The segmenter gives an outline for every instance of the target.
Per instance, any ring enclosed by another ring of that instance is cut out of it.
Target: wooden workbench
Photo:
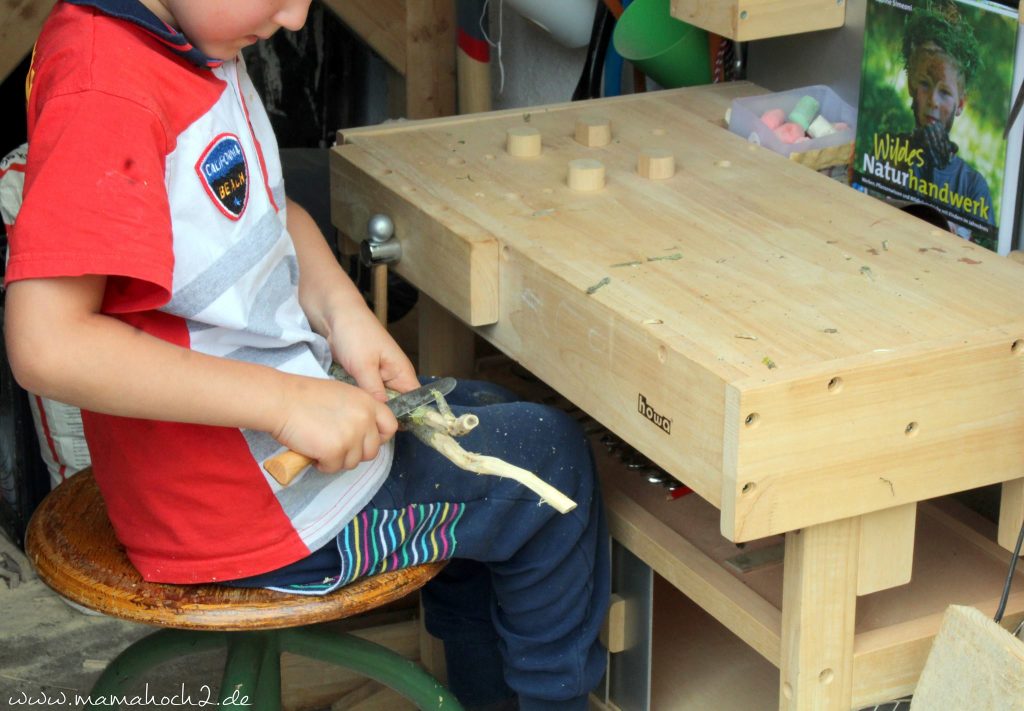
[[[677,585],[735,632],[780,670],[780,708],[847,709],[912,688],[932,629],[917,624],[904,642],[887,634],[884,655],[862,664],[865,641],[858,636],[858,598],[906,584],[911,578],[918,501],[984,485],[1004,482],[999,542],[1014,540],[1024,514],[1024,305],[1024,268],[723,131],[720,120],[732,97],[758,90],[739,83],[345,131],[332,157],[333,220],[342,232],[358,237],[372,212],[389,213],[405,251],[397,270],[430,298],[692,488],[716,513],[722,538],[738,543],[785,535],[785,561],[778,601],[721,573],[714,559],[679,535],[675,546],[662,518],[612,483],[608,498],[614,535],[665,568],[667,555],[687,572]],[[565,185],[568,161],[599,159],[608,177],[603,189],[576,192]],[[646,148],[672,151],[677,171],[669,180],[649,180],[636,174],[637,153]],[[588,149],[573,139],[575,121],[585,116],[610,118],[613,138],[608,145]],[[538,128],[543,138],[542,156],[517,159],[504,150],[508,128]],[[1011,616],[1024,609],[1020,589],[1010,603]]]

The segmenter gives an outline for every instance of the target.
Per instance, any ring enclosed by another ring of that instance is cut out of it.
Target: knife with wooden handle
[[[422,406],[434,402],[437,394],[446,395],[456,387],[456,379],[446,376],[403,394],[398,395],[385,402],[396,418],[401,418]],[[314,462],[311,458],[291,450],[287,450],[265,460],[263,466],[266,471],[283,486],[287,486],[294,479],[308,466]]]

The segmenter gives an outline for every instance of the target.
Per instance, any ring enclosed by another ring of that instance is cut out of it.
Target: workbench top
[[[346,131],[333,159],[335,221],[345,232],[360,237],[369,213],[391,213],[405,252],[398,272],[722,509],[724,535],[741,541],[1018,476],[1024,448],[1023,398],[1024,267],[918,220],[724,130],[722,118],[731,98],[759,91],[742,82]],[[568,162],[596,158],[606,167],[606,185],[590,192],[567,187]],[[636,173],[638,152],[646,148],[672,151],[676,171],[668,180],[649,180]],[[517,126],[539,129],[544,149],[539,157],[516,158],[505,151],[506,131]],[[574,140],[574,122],[584,116],[610,119],[612,141],[591,149]]]

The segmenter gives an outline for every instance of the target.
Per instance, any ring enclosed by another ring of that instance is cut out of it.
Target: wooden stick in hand
[[[306,456],[290,450],[287,450],[268,459],[264,463],[264,469],[279,483],[283,486],[287,486],[308,466],[314,461]]]

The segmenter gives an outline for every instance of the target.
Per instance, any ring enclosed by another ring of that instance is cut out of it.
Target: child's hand
[[[920,146],[924,150],[927,161],[935,169],[940,169],[946,166],[957,151],[957,146],[951,140],[944,126],[936,122],[916,129],[913,135],[915,145]]]
[[[355,379],[359,386],[377,400],[383,403],[387,398],[385,387],[402,393],[420,386],[413,367],[406,355],[369,310],[353,311],[344,322],[331,330],[330,342],[334,359]]]
[[[329,473],[350,469],[376,456],[381,445],[392,437],[399,424],[389,409],[363,389],[331,379],[318,379],[295,376],[289,380],[286,390],[281,424],[272,434],[277,440],[289,448],[315,460],[317,469]]]

